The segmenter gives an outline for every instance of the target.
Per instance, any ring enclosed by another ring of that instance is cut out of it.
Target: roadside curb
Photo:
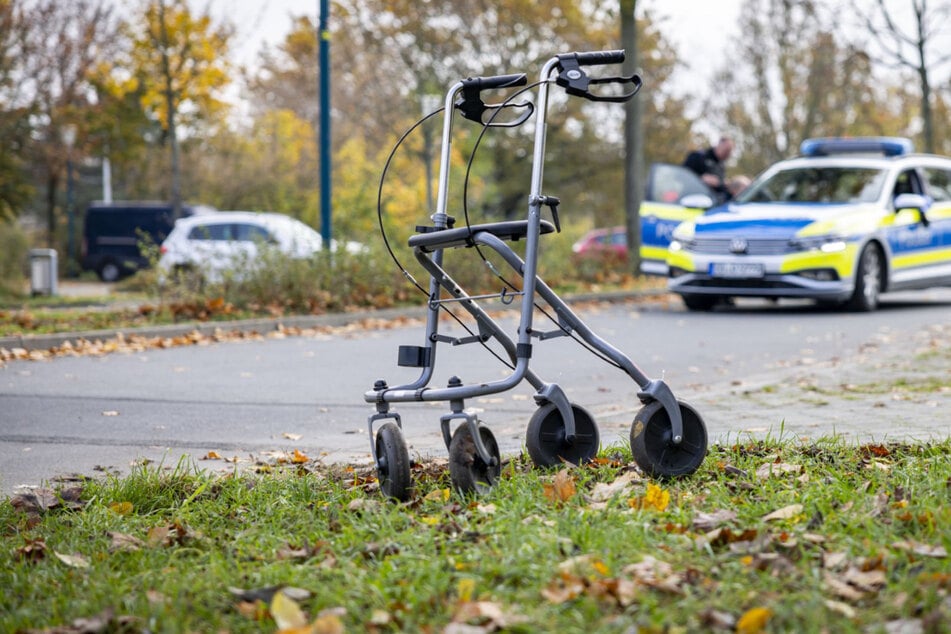
[[[90,341],[106,341],[120,337],[167,338],[181,337],[195,332],[207,336],[222,332],[235,333],[257,333],[264,334],[287,328],[303,329],[325,327],[341,327],[367,320],[387,321],[402,318],[425,318],[427,308],[419,306],[317,315],[294,315],[281,317],[228,321],[191,322],[179,324],[58,333],[39,335],[20,335],[0,337],[0,349],[45,350],[62,347],[66,342]],[[665,290],[647,291],[622,291],[606,293],[589,293],[573,295],[566,299],[567,303],[601,302],[616,303],[666,295]]]

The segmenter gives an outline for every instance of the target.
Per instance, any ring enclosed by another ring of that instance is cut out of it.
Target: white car
[[[224,211],[213,214],[178,219],[171,232],[161,245],[159,267],[163,275],[185,270],[198,272],[207,281],[215,282],[223,280],[228,272],[235,278],[241,278],[242,272],[258,263],[264,249],[273,248],[285,255],[295,258],[307,258],[323,249],[323,237],[311,227],[296,219],[279,213],[239,211]],[[356,242],[347,242],[344,248],[351,253],[366,252],[366,246]],[[340,246],[333,240],[331,247],[335,250]]]

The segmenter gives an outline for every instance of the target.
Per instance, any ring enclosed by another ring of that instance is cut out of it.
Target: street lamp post
[[[67,256],[65,269],[69,275],[75,270],[74,229],[74,185],[72,153],[77,137],[77,127],[73,124],[66,124],[62,130],[62,138],[67,150],[66,164],[67,172],[66,204],[67,220]]]

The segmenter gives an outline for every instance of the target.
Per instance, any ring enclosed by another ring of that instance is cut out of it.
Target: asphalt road
[[[83,357],[64,357],[42,362],[13,361],[0,368],[0,490],[3,494],[68,473],[128,472],[134,462],[146,459],[172,466],[180,464],[223,471],[293,449],[326,461],[370,461],[366,417],[374,411],[362,398],[378,377],[392,385],[412,380],[418,371],[396,366],[398,345],[421,343],[421,324],[374,330],[346,330],[330,335],[291,337]],[[951,433],[951,395],[945,390],[898,396],[888,381],[901,383],[916,372],[947,377],[951,358],[951,288],[889,297],[875,313],[855,314],[819,309],[807,304],[746,301],[731,309],[706,314],[686,313],[677,301],[587,305],[578,311],[597,333],[628,355],[649,377],[663,377],[678,397],[693,403],[705,420],[713,443],[748,435],[851,436],[863,440],[948,437]],[[532,366],[544,380],[560,384],[572,400],[593,412],[604,444],[626,443],[631,420],[638,407],[637,386],[623,373],[592,356],[565,337],[536,344]],[[467,402],[496,435],[503,455],[521,451],[526,425],[535,407],[530,386],[525,384],[511,391]],[[478,345],[439,347],[435,387],[457,374],[466,383],[502,378],[508,370]],[[449,409],[444,403],[398,405],[411,455],[446,456],[438,418]],[[846,386],[878,384],[877,388],[852,395]],[[201,459],[211,452],[238,463]]]

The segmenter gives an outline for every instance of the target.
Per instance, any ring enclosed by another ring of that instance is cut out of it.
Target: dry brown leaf
[[[777,476],[790,473],[800,473],[803,469],[801,465],[777,462],[772,462],[761,465],[756,471],[756,477],[760,479],[765,479],[773,476]]]
[[[110,552],[125,551],[135,551],[145,546],[145,542],[134,536],[118,532],[111,531],[107,533],[111,540],[109,548]]]
[[[628,471],[623,474],[610,483],[597,483],[588,496],[589,500],[595,502],[606,502],[611,500],[617,495],[630,489],[632,485],[641,481],[640,477],[632,471]]]
[[[30,563],[35,563],[45,558],[47,550],[47,546],[44,540],[40,539],[31,540],[26,538],[24,545],[16,550],[17,559]]]
[[[692,522],[693,528],[700,531],[708,532],[726,523],[733,521],[737,518],[736,512],[728,509],[720,509],[710,513],[699,512],[694,518]]]
[[[563,469],[554,476],[553,483],[544,483],[544,496],[551,502],[557,504],[561,504],[571,499],[576,493],[576,484],[573,476],[568,469]]]
[[[80,569],[86,569],[90,567],[89,561],[80,555],[70,555],[53,551],[54,554],[61,562],[70,567]]]
[[[908,540],[892,543],[892,547],[901,550],[923,557],[940,558],[946,558],[948,555],[947,550],[942,546],[936,546]]]
[[[781,520],[791,519],[799,515],[803,512],[803,505],[799,504],[793,504],[774,511],[766,515],[762,518],[765,522]]]

